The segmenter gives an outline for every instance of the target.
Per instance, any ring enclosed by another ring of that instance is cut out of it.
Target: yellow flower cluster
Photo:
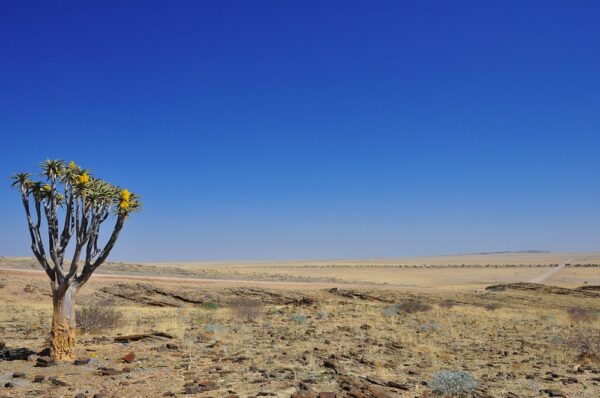
[[[43,189],[48,192],[52,189],[51,188],[49,184],[45,184],[43,188]]]
[[[76,169],[76,165],[74,161],[70,161],[69,165],[69,169],[73,170]]]
[[[121,191],[121,201],[119,205],[120,209],[125,210],[126,210],[129,208],[130,200],[131,193],[126,189],[125,189]]]
[[[86,173],[84,173],[79,176],[79,183],[83,185],[89,183],[89,179],[90,179],[88,174]]]

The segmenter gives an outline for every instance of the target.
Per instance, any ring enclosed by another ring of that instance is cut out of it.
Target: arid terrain
[[[84,316],[78,338],[78,362],[49,364],[44,359],[52,312],[49,283],[32,258],[0,258],[0,397],[149,397],[172,396],[226,397],[430,397],[441,396],[432,380],[442,371],[465,371],[476,380],[477,386],[461,395],[468,397],[600,397],[600,253],[539,253],[531,252],[389,259],[234,263],[106,263],[77,296],[78,309]],[[105,325],[93,323],[95,313],[105,311],[115,319]]]

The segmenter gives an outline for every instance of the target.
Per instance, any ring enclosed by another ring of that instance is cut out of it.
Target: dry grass
[[[124,316],[121,310],[109,305],[98,305],[84,306],[76,309],[76,319],[77,327],[84,333],[89,333],[96,334],[121,328],[123,326]]]
[[[237,298],[230,300],[229,305],[232,312],[236,317],[247,320],[254,320],[262,316],[263,311],[263,307],[262,303],[258,300],[247,298]]]
[[[230,306],[230,288],[199,286],[194,289],[206,289],[220,306],[148,307],[125,302],[115,306],[123,315],[123,322],[107,332],[105,341],[86,335],[80,335],[79,355],[96,357],[91,367],[77,367],[67,364],[47,370],[48,374],[58,372],[70,384],[69,389],[55,386],[41,392],[39,396],[71,396],[83,389],[105,392],[107,396],[161,396],[169,390],[183,396],[183,385],[191,380],[215,380],[219,388],[211,396],[255,396],[264,392],[287,398],[302,385],[317,391],[334,391],[345,394],[340,385],[340,375],[368,376],[411,386],[408,391],[394,390],[392,397],[424,397],[432,391],[425,385],[438,372],[445,370],[470,372],[492,397],[505,397],[509,391],[522,397],[539,396],[539,390],[545,388],[562,389],[569,396],[588,398],[600,396],[593,369],[600,371],[595,358],[600,321],[595,317],[576,323],[569,308],[600,309],[597,299],[527,292],[505,292],[493,293],[471,290],[434,290],[425,292],[401,289],[380,292],[376,288],[364,291],[393,303],[409,303],[392,316],[386,316],[383,310],[391,304],[375,300],[350,299],[314,288],[310,292],[315,301],[311,304],[270,304],[262,306],[261,317],[243,316],[247,305]],[[45,281],[39,282],[39,293],[25,293],[23,287],[36,281],[27,277],[0,290],[0,331],[8,346],[40,349],[47,338],[51,313],[50,299],[43,290]],[[125,346],[112,342],[112,336],[161,330],[176,337],[168,342],[179,348],[167,349],[164,341],[138,341]],[[131,373],[110,377],[97,376],[99,366],[122,368],[121,356],[132,350],[138,357]],[[33,362],[16,361],[11,363],[0,361],[0,374],[22,370],[29,376],[44,369],[33,369]],[[89,285],[78,299],[80,306],[95,302],[97,292],[111,281],[98,280]],[[576,374],[578,384],[563,383],[577,365],[585,366],[585,372]],[[13,396],[26,396],[29,387],[16,386]],[[336,372],[323,364],[327,359],[336,365]],[[558,380],[547,380],[548,372],[559,374]],[[574,325],[585,330],[587,334],[576,335]],[[495,303],[503,303],[492,311],[486,308]],[[294,315],[303,315],[303,322],[295,322]],[[272,294],[286,292],[281,286],[278,291],[268,290]],[[294,290],[295,294],[309,294],[304,290]],[[220,293],[229,299],[218,302]]]

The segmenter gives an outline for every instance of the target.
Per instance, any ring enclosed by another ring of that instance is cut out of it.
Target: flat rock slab
[[[122,336],[118,336],[114,338],[114,342],[125,343],[134,341],[138,341],[146,339],[154,339],[165,340],[174,339],[174,336],[166,333],[160,332],[151,332],[153,333],[138,334]]]

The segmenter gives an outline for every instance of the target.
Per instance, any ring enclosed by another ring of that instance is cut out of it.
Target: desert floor
[[[47,345],[52,310],[49,283],[31,258],[0,258],[0,348],[0,352],[21,347],[35,352],[26,360],[0,360],[0,397],[149,397],[172,396],[225,397],[330,397],[329,391],[339,397],[434,397],[430,379],[441,370],[469,372],[479,383],[466,397],[600,397],[600,364],[594,351],[582,352],[582,346],[600,350],[600,288],[600,255],[592,253],[526,253],[398,259],[256,263],[106,264],[81,291],[76,299],[80,309],[97,304],[123,315],[111,329],[78,334],[78,356],[83,364],[63,363],[47,367],[37,366],[40,353]],[[574,317],[568,313],[577,307],[587,316]],[[543,277],[542,284],[528,282]],[[42,382],[34,382],[36,376],[44,376]],[[136,333],[138,339],[122,338]]]

